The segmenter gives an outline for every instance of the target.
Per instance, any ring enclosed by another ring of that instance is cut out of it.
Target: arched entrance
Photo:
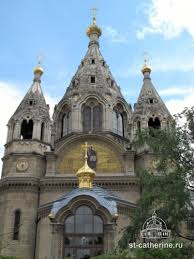
[[[96,215],[94,209],[89,206],[83,205],[77,208],[73,214],[65,218],[64,223],[64,254],[63,258],[66,259],[70,258],[75,259],[88,259],[94,256],[102,254],[104,250],[104,232],[103,221],[100,216]]]

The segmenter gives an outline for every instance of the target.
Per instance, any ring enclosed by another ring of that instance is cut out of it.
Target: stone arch
[[[55,122],[57,139],[60,138],[61,138],[71,133],[72,127],[72,116],[71,107],[68,102],[67,104],[66,102],[62,104],[57,114],[56,115]]]
[[[148,120],[148,128],[159,129],[161,128],[161,121],[158,116],[156,117],[150,117]]]
[[[96,215],[100,216],[103,220],[105,224],[112,221],[112,216],[108,210],[100,205],[98,201],[94,198],[90,196],[82,195],[81,195],[74,198],[64,207],[59,210],[55,216],[55,221],[62,224],[65,218],[66,218],[75,212],[76,209],[81,206],[86,204],[92,208],[95,211]]]
[[[127,113],[124,108],[122,104],[121,103],[117,103],[114,107],[113,109],[112,120],[113,132],[122,137],[125,137],[127,129]]]
[[[102,105],[97,99],[93,97],[94,98],[89,98],[83,103],[81,108],[82,116],[82,128],[83,132],[89,132],[87,133],[93,132],[97,132],[102,131],[103,125],[103,109]]]
[[[70,133],[71,133],[72,129],[72,119],[68,121],[69,128],[68,130],[64,128],[64,125],[63,125],[65,114],[71,113],[72,115],[72,110],[71,103],[70,101],[66,99],[64,102],[64,100],[60,102],[59,103],[57,106],[55,106],[53,117],[53,121],[52,134],[53,135],[55,140],[57,140],[61,138]],[[66,124],[67,126],[67,123]]]
[[[125,172],[125,165],[122,159],[123,151],[123,147],[121,143],[117,143],[112,139],[99,133],[94,135],[92,134],[85,134],[77,136],[73,136],[73,135],[61,143],[61,144],[56,151],[57,158],[56,163],[56,169],[59,174],[74,173],[81,167],[83,166],[83,161],[84,153],[80,150],[80,146],[84,144],[86,140],[87,142],[93,146],[94,150],[96,151],[97,157],[96,171],[100,174],[105,173],[112,174]]]
[[[87,236],[90,238],[91,242],[97,238],[101,237],[102,242],[97,244],[102,248],[100,255],[101,254],[108,249],[113,249],[114,245],[114,240],[116,221],[104,207],[94,198],[87,195],[80,195],[73,199],[57,213],[52,221],[51,225],[52,229],[51,248],[51,257],[57,254],[57,258],[61,259],[68,255],[73,251],[69,249],[69,242],[65,243],[68,241],[68,237],[72,238],[74,237],[81,241],[85,233],[82,229],[84,228],[84,224],[80,222],[79,226],[81,226],[81,230],[79,229],[73,232],[72,234],[65,229],[67,220],[71,220],[67,223],[73,223],[75,227],[75,217],[79,216],[75,212],[83,206],[87,206],[92,213],[90,217],[97,217],[102,223],[102,232],[98,233],[92,232],[86,232]],[[73,245],[74,253],[78,253],[80,255],[81,250],[79,246]],[[91,256],[98,255],[94,253],[93,254],[94,250],[90,250]],[[87,248],[87,243],[85,246],[84,242],[82,248]],[[83,217],[77,219],[82,220],[85,218]],[[87,223],[91,222],[89,217]],[[93,243],[95,248],[95,242]],[[58,250],[53,249],[54,247]],[[84,216],[87,217],[87,215]]]

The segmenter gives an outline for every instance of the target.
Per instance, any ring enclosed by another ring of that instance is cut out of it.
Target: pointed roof
[[[152,83],[150,76],[151,70],[152,69],[148,67],[146,63],[145,63],[142,69],[142,72],[144,77],[143,81],[143,85],[140,92],[137,102],[135,105],[134,110],[134,114],[142,114],[140,115],[149,114],[147,115],[152,114],[157,111],[160,114],[167,117],[167,116],[171,116],[171,115],[167,108],[165,104],[159,95],[157,91]]]
[[[93,22],[91,26],[89,26],[87,30],[87,34],[90,40],[88,46],[88,50],[84,58],[78,68],[78,69],[65,93],[65,97],[69,97],[76,94],[78,95],[84,93],[94,93],[116,97],[124,98],[121,93],[120,88],[117,84],[106,63],[100,51],[99,46],[99,38],[101,35],[101,29],[97,26],[95,18],[93,18]],[[95,83],[90,83],[91,76],[95,76]]]
[[[33,82],[31,86],[21,102],[15,112],[13,116],[23,111],[28,110],[29,112],[29,106],[30,108],[31,109],[39,109],[44,110],[45,114],[46,115],[50,117],[49,112],[49,108],[46,103],[43,92],[41,86],[41,76],[43,73],[43,69],[42,69],[39,64],[34,70],[34,77]]]

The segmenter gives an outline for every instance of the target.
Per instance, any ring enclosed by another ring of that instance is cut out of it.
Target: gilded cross
[[[43,61],[43,57],[44,59],[43,54],[39,53],[37,57],[38,63],[38,65],[41,65]]]
[[[91,8],[91,10],[93,18],[93,24],[96,24],[96,16],[98,9],[96,7],[92,7],[94,8]]]
[[[85,144],[81,146],[84,147],[85,153],[85,158],[89,157],[87,156],[88,146],[89,148],[88,142],[85,142]]]
[[[94,19],[96,19],[96,15],[98,10],[96,7],[92,7],[94,8],[91,8],[92,15]]]
[[[148,53],[146,52],[144,52],[144,66],[146,67],[148,62],[149,56],[148,58]]]

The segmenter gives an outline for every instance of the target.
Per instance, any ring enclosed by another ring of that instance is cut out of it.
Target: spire
[[[79,188],[92,188],[93,182],[93,180],[96,174],[94,170],[89,167],[87,161],[88,157],[87,153],[88,149],[88,145],[86,141],[84,146],[85,150],[85,155],[84,160],[85,158],[84,166],[77,171],[76,175],[78,178],[79,184]]]
[[[97,10],[96,8],[92,8],[91,10],[93,14],[91,15],[93,15],[92,24],[88,27],[87,32],[86,31],[88,37],[90,38],[90,42],[98,42],[98,38],[100,37],[102,33],[101,29],[97,26],[96,21],[96,14]]]
[[[87,95],[89,91],[91,93],[100,95],[108,98],[112,98],[116,99],[118,97],[123,98],[120,88],[117,84],[110,70],[101,53],[98,40],[101,34],[101,30],[96,24],[96,7],[91,10],[94,12],[93,15],[92,23],[87,30],[87,34],[90,39],[87,52],[85,56],[82,60],[75,75],[74,75],[70,84],[66,91],[64,98],[72,96],[80,96]]]
[[[147,115],[151,115],[156,114],[154,113],[160,114],[163,116],[169,116],[170,114],[166,106],[159,95],[157,91],[152,83],[150,76],[151,70],[147,63],[147,58],[144,58],[144,63],[143,67],[141,71],[142,71],[144,77],[143,79],[143,83],[138,99],[137,103],[135,104],[134,113],[137,114]]]
[[[7,143],[15,139],[25,139],[23,140],[30,139],[39,140],[45,143],[50,143],[51,134],[50,133],[50,128],[51,124],[49,112],[49,107],[46,103],[40,84],[41,82],[40,78],[43,73],[43,70],[41,66],[39,61],[37,65],[34,70],[34,77],[33,82],[31,86],[14,113],[10,119],[8,123],[8,134]]]
[[[31,86],[21,102],[16,111],[14,114],[14,115],[20,111],[23,110],[27,109],[28,110],[33,108],[34,109],[37,107],[41,108],[45,110],[47,115],[49,116],[49,112],[48,111],[49,109],[46,103],[43,92],[41,88],[41,77],[44,71],[41,65],[40,56],[36,67],[34,69],[34,77],[33,82]]]

